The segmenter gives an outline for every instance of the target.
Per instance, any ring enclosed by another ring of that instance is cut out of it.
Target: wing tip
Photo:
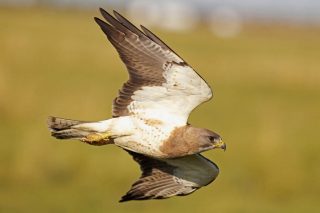
[[[109,27],[110,26],[111,28],[111,25],[110,25],[103,20],[97,17],[94,17],[94,21],[102,28],[108,26]]]
[[[120,200],[117,202],[121,203],[126,202],[131,200],[133,199],[131,199],[125,195],[123,196],[122,196]]]
[[[130,196],[129,197],[126,193],[126,195],[122,196],[120,200],[119,199],[119,203],[122,203],[127,202],[132,200],[136,200]]]
[[[94,17],[95,22],[98,24],[100,23],[98,22],[103,22],[100,18],[96,17]]]
[[[122,16],[120,13],[115,10],[113,10],[113,14],[116,16],[119,15],[117,16]]]
[[[127,200],[122,197],[122,198],[117,202],[122,203],[130,200]]]
[[[106,10],[101,7],[99,7],[99,10],[101,14],[104,13],[108,13]]]
[[[147,197],[143,195],[138,195],[140,194],[136,195],[134,194],[129,191],[128,193],[121,197],[121,200],[120,198],[119,203],[120,203],[136,200],[136,201],[139,200],[146,200],[151,198],[149,197]]]

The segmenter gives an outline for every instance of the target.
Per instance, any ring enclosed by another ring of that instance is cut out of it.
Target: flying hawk
[[[124,195],[120,201],[168,198],[177,195],[186,195],[210,183],[217,177],[219,170],[215,164],[198,153],[215,148],[227,148],[219,135],[207,129],[194,127],[187,122],[189,115],[194,108],[212,97],[212,91],[205,81],[179,56],[161,40],[146,28],[141,26],[142,31],[136,27],[114,10],[114,17],[100,7],[100,12],[107,22],[95,17],[96,22],[105,34],[107,38],[116,49],[127,68],[129,75],[129,80],[123,86],[113,102],[113,118],[96,122],[89,122],[52,117],[47,120],[52,136],[61,139],[77,139],[92,145],[114,144],[128,151],[140,165],[142,172],[140,179],[133,184],[131,189]]]

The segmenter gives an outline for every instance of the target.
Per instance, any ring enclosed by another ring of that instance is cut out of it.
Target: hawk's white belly
[[[150,119],[146,120],[139,118],[135,116],[128,116],[127,119],[121,119],[114,122],[118,123],[112,127],[115,129],[111,130],[112,131],[120,132],[121,128],[124,134],[114,139],[115,144],[121,147],[132,151],[151,156],[156,157],[160,157],[164,155],[160,150],[160,146],[162,145],[165,140],[169,138],[171,132],[175,127],[171,125],[167,125],[158,120],[154,120]],[[129,129],[122,129],[123,126],[130,127]],[[128,122],[130,123],[128,126]]]

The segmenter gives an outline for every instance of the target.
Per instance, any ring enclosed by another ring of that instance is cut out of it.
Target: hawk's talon
[[[103,133],[91,133],[86,136],[80,140],[87,143],[93,144],[97,142],[103,141],[105,142],[110,140],[112,135],[112,134],[109,133],[111,132],[107,132]]]

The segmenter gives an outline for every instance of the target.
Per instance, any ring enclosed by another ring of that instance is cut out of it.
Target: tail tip
[[[47,125],[49,129],[50,127],[50,130],[55,122],[56,118],[52,116],[48,116],[47,121]]]

